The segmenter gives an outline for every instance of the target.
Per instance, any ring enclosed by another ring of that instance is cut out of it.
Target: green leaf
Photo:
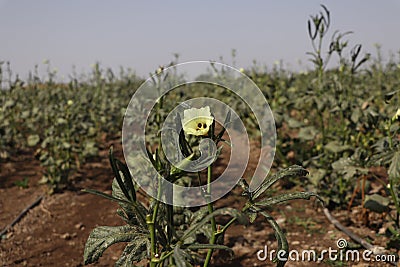
[[[141,225],[142,227],[146,227],[145,213],[146,214],[147,214],[147,210],[146,209],[140,202],[132,201],[125,201],[123,202],[119,202],[120,207],[124,210],[124,215],[127,216],[127,223],[131,224],[132,225]],[[116,179],[116,177],[113,181],[112,186],[112,196],[116,198],[117,199],[125,199],[122,191]]]
[[[318,168],[309,168],[309,181],[316,187],[318,187],[320,183],[326,175],[327,174],[327,170]]]
[[[330,142],[325,145],[325,149],[333,153],[341,153],[345,151],[353,150],[353,148],[351,146],[347,145],[341,145],[339,141],[338,141],[335,140]]]
[[[85,141],[83,145],[84,149],[83,149],[82,153],[85,158],[90,156],[94,156],[98,155],[98,148],[96,147],[96,143],[93,141]]]
[[[191,224],[195,223],[199,221],[203,218],[208,214],[208,207],[204,206],[205,207],[201,207],[200,209],[193,213],[190,219],[191,220]]]
[[[116,267],[131,267],[133,263],[133,262],[137,262],[142,260],[148,258],[150,253],[149,252],[151,244],[151,243],[147,235],[137,235],[134,240],[131,241],[125,248],[122,254],[118,260],[115,264]]]
[[[116,179],[118,183],[120,188],[122,191],[124,195],[128,200],[132,200],[132,198],[129,194],[128,190],[126,188],[124,183],[122,179],[118,168],[117,167],[116,161],[113,154],[113,147],[110,147],[109,154],[109,160],[113,171]]]
[[[57,125],[63,125],[68,123],[68,121],[66,119],[62,118],[58,118],[57,121]]]
[[[242,188],[244,192],[249,192],[249,185],[245,179],[244,178],[240,178],[239,183],[238,181],[238,185]]]
[[[27,142],[28,146],[33,147],[31,146],[35,146],[39,143],[40,139],[39,135],[35,134],[36,135],[29,135],[27,138]]]
[[[114,227],[106,226],[101,226],[96,228],[91,232],[87,241],[85,245],[84,254],[84,264],[94,263],[100,258],[105,250],[110,246],[116,243],[121,242],[129,242],[135,239],[137,235],[139,235],[137,228],[132,227],[128,225],[118,226]]]
[[[249,217],[249,222],[252,223],[254,222],[257,217],[257,212],[249,211],[248,210],[247,214]]]
[[[393,156],[388,170],[388,174],[391,180],[392,178],[395,184],[399,183],[400,179],[400,151],[396,151]]]
[[[367,195],[364,202],[364,207],[374,212],[381,213],[389,211],[389,206],[390,200],[387,198],[377,194],[372,194],[374,195]]]
[[[266,179],[264,181],[259,187],[259,188],[255,190],[253,195],[252,198],[253,200],[257,198],[269,188],[277,181],[281,179],[286,178],[300,176],[304,176],[308,174],[308,171],[302,167],[297,165],[294,165],[280,171]]]
[[[5,110],[9,108],[11,108],[15,105],[15,101],[11,99],[10,99],[6,101],[5,102],[3,105],[3,109]]]
[[[188,255],[188,253],[181,249],[180,246],[176,245],[174,249],[173,257],[175,261],[176,266],[179,267],[189,267],[193,266],[185,259],[190,259],[190,255]]]
[[[308,141],[314,140],[316,136],[318,133],[317,129],[313,126],[307,126],[309,127],[305,127],[301,128],[298,134],[298,138],[301,140]]]
[[[393,97],[399,90],[395,90],[395,91],[390,92],[386,94],[385,93],[384,99],[385,97],[385,102],[388,104]]]
[[[248,223],[247,222],[247,218],[244,213],[241,212],[233,208],[222,208],[216,210],[202,219],[201,221],[191,225],[184,233],[181,238],[181,242],[182,241],[196,233],[203,225],[210,221],[210,220],[213,216],[222,215],[228,215],[232,217],[237,219],[239,223],[244,224]]]
[[[362,115],[362,112],[360,108],[355,108],[352,113],[350,118],[353,123],[358,123],[358,122]]]
[[[111,195],[106,194],[100,191],[92,189],[82,189],[83,192],[89,193],[100,196],[113,201],[120,203],[131,204],[130,202],[124,199],[122,199],[115,197]]]
[[[271,197],[265,198],[253,204],[256,206],[273,206],[280,203],[285,202],[289,200],[301,199],[305,199],[308,200],[313,196],[317,198],[321,201],[323,200],[315,193],[311,192],[297,192],[295,193],[289,193]]]
[[[274,231],[276,239],[277,239],[278,243],[278,247],[277,251],[281,251],[281,250],[286,252],[283,258],[287,258],[289,249],[288,243],[286,238],[282,230],[276,221],[269,214],[264,211],[259,212],[265,217],[272,227]],[[283,267],[286,263],[286,261],[278,261],[277,267]],[[275,258],[274,261],[278,260],[279,259]]]
[[[136,189],[133,182],[133,179],[129,170],[128,166],[120,161],[121,160],[116,160],[117,165],[120,170],[122,171],[124,179],[124,183],[130,193],[131,199],[134,201],[136,201]]]
[[[369,172],[368,168],[364,168],[360,166],[357,166],[357,162],[352,158],[354,157],[344,157],[346,158],[341,158],[338,160],[332,163],[332,168],[339,173],[344,174],[344,178],[347,180],[352,178],[356,176],[354,175],[361,174],[366,174]]]
[[[288,118],[287,122],[289,127],[292,128],[299,128],[304,126],[304,123],[295,119],[290,117],[291,118]]]
[[[233,252],[231,248],[228,247],[223,245],[213,244],[194,244],[187,246],[187,248],[192,250],[201,249],[220,249],[227,250]]]

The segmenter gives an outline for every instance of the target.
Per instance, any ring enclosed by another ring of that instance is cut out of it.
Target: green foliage
[[[264,180],[260,187],[253,192],[249,191],[249,187],[247,183],[244,179],[241,180],[240,185],[244,191],[242,195],[247,196],[248,200],[243,210],[249,216],[250,222],[254,222],[258,214],[260,214],[266,218],[274,230],[276,238],[278,242],[278,250],[286,251],[286,254],[281,258],[286,258],[289,252],[289,248],[287,240],[282,230],[272,216],[269,215],[266,210],[273,207],[278,204],[291,200],[300,199],[306,199],[308,200],[313,196],[320,200],[323,204],[323,200],[316,194],[311,192],[303,192],[287,193],[275,196],[270,196],[268,190],[271,186],[281,179],[296,178],[304,176],[308,174],[307,170],[300,166],[295,165],[282,170]],[[277,266],[284,266],[286,262],[280,261],[276,257],[275,261],[278,261]],[[265,198],[260,196],[267,195]]]
[[[280,203],[295,199],[309,199],[313,196],[319,198],[316,194],[308,192],[291,193],[261,198],[261,196],[268,195],[269,188],[280,179],[307,175],[307,171],[299,166],[293,166],[270,176],[256,191],[250,192],[246,182],[243,178],[240,183],[244,191],[242,195],[249,199],[241,211],[230,207],[215,209],[210,212],[209,208],[204,207],[194,211],[187,208],[174,208],[174,215],[183,215],[183,219],[176,225],[176,217],[172,222],[168,221],[168,205],[152,199],[150,207],[145,207],[136,197],[137,191],[130,173],[126,165],[114,157],[111,147],[110,152],[110,163],[115,177],[112,188],[112,195],[108,195],[98,191],[86,189],[84,191],[98,195],[119,203],[120,209],[116,212],[127,224],[123,226],[113,227],[101,226],[94,229],[90,235],[85,246],[84,260],[85,264],[96,262],[105,250],[114,243],[121,242],[128,242],[128,243],[115,266],[127,266],[147,258],[153,266],[164,266],[172,261],[177,266],[192,266],[201,262],[199,258],[204,250],[209,251],[217,249],[227,250],[233,253],[229,247],[223,245],[223,237],[225,232],[233,222],[245,225],[254,221],[258,213],[265,217],[275,231],[279,248],[288,251],[288,244],[285,236],[281,229],[274,219],[267,213],[266,208],[271,208]],[[213,229],[212,225],[213,219],[222,216],[228,216],[232,218],[226,225],[222,225],[217,229]],[[205,237],[209,239],[210,243],[199,242]],[[279,262],[277,266],[283,266],[285,262]],[[154,161],[160,161],[158,157]],[[216,243],[210,241],[214,239]]]
[[[84,258],[84,263],[87,264],[97,261],[104,251],[110,246],[119,242],[129,242],[116,266],[129,266],[129,263],[140,260],[140,259],[145,257],[147,248],[150,245],[146,233],[141,233],[142,229],[128,225],[120,226],[113,227],[103,226],[95,228],[91,233],[85,245]],[[143,257],[143,251],[145,255]]]
[[[309,180],[300,180],[307,191],[316,191],[330,208],[346,208],[359,179],[368,179],[384,186],[379,192],[366,192],[366,197],[358,202],[371,212],[380,212],[395,223],[390,229],[392,238],[388,245],[394,248],[400,237],[400,126],[398,113],[399,103],[400,58],[392,55],[385,64],[378,44],[375,56],[362,52],[362,44],[351,44],[352,31],[331,31],[333,17],[326,6],[321,6],[321,12],[311,16],[306,25],[312,48],[308,55],[314,69],[297,73],[284,69],[281,64],[275,64],[271,70],[257,66],[244,71],[260,88],[267,99],[274,114],[278,135],[274,168],[282,170],[268,177],[260,187],[250,193],[245,180],[240,181],[247,203],[241,211],[231,209],[215,210],[204,207],[197,210],[180,209],[152,201],[148,205],[138,201],[136,194],[137,188],[125,164],[109,155],[115,178],[112,185],[113,193],[109,195],[93,190],[85,190],[119,203],[118,215],[126,222],[126,228],[101,228],[91,236],[84,262],[95,262],[110,243],[125,240],[117,235],[120,230],[140,229],[143,238],[127,237],[129,243],[117,264],[121,266],[144,258],[157,265],[173,262],[178,266],[189,266],[204,258],[204,250],[228,249],[218,242],[232,222],[251,223],[261,214],[275,230],[280,248],[287,249],[285,236],[268,211],[274,205],[292,199],[308,199],[316,194],[305,192],[285,194],[276,196],[270,195],[272,185],[283,178],[300,185],[298,178],[310,172]],[[66,83],[60,83],[50,65],[46,62],[47,76],[40,77],[37,65],[26,82],[13,75],[9,62],[0,62],[0,159],[5,160],[21,149],[34,149],[44,169],[43,181],[49,185],[51,192],[65,188],[70,181],[71,176],[86,161],[95,156],[107,139],[120,131],[123,116],[130,97],[142,82],[132,71],[121,69],[119,74],[95,64],[90,74],[78,76],[74,73]],[[251,139],[258,139],[257,123],[251,110],[238,96],[218,86],[196,83],[183,85],[168,93],[151,114],[148,125],[149,143],[158,144],[159,125],[178,102],[205,95],[229,104],[248,128]],[[161,174],[168,173],[170,181],[186,183],[183,172],[166,162],[162,153],[147,146],[148,158]],[[187,161],[196,156],[189,142],[182,133],[179,137],[180,147]],[[217,231],[214,218],[225,214],[233,220]],[[382,167],[388,176],[377,177],[370,169],[377,166]],[[222,132],[213,137],[216,143],[222,142]],[[206,237],[211,242],[207,244],[198,242]],[[174,224],[164,218],[171,218],[172,211]],[[224,124],[232,123],[228,117]],[[24,187],[25,179],[18,185]],[[149,235],[154,232],[153,240]]]
[[[29,187],[29,178],[27,177],[23,178],[25,179],[19,180],[14,182],[15,185],[21,188],[25,189]]]
[[[142,81],[133,73],[122,69],[118,77],[109,69],[103,69],[97,64],[93,67],[92,72],[85,76],[78,77],[74,74],[68,83],[55,83],[58,78],[55,72],[51,70],[49,63],[45,63],[48,68],[47,77],[40,78],[37,65],[25,83],[17,77],[13,77],[9,63],[1,63],[0,69],[3,79],[0,85],[0,132],[1,136],[0,145],[0,151],[6,155],[16,151],[28,148],[36,150],[36,155],[44,169],[43,183],[48,183],[50,192],[57,191],[66,187],[70,182],[70,177],[87,160],[98,155],[98,144],[102,143],[110,132],[118,132],[121,127],[125,107],[128,103],[130,96]]]

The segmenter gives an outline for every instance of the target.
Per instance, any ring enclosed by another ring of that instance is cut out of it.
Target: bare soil
[[[42,169],[33,151],[18,151],[9,160],[0,162],[0,230],[7,226],[20,212],[40,196],[45,195],[40,204],[34,207],[13,227],[0,240],[0,266],[83,266],[83,256],[84,246],[89,234],[98,225],[124,225],[123,221],[116,215],[117,204],[97,196],[80,192],[84,188],[91,188],[111,193],[112,172],[109,166],[107,154],[109,145],[113,144],[118,157],[122,159],[122,148],[115,139],[102,148],[99,156],[84,164],[72,178],[72,187],[60,193],[48,195],[46,186],[37,184],[42,175]],[[309,248],[318,252],[328,248],[337,249],[336,241],[340,238],[344,238],[352,245],[350,238],[338,230],[327,220],[319,206],[313,201],[294,201],[279,207],[271,213],[286,233],[291,250],[303,251]],[[268,246],[268,252],[278,247],[272,229],[262,218],[258,218],[255,223],[247,227],[236,225],[229,229],[225,236],[225,243],[234,249],[235,255],[231,258],[222,252],[216,253],[213,259],[213,266],[275,266],[269,259],[262,261],[257,258],[257,252]],[[366,227],[360,218],[362,208],[355,207],[351,212],[343,211],[333,211],[332,215],[361,237],[368,239],[373,245],[385,246],[388,238],[379,233],[380,227]],[[368,262],[346,262],[342,261],[330,262],[325,259],[323,262],[288,261],[287,266],[392,266],[386,263]],[[91,266],[113,266],[124,248],[124,244],[117,244],[106,250],[99,262]],[[244,204],[238,198],[239,191],[234,190],[231,194],[216,202],[217,206],[239,207]],[[17,186],[14,182],[29,178],[29,187],[24,189]],[[249,163],[254,166],[256,162]]]

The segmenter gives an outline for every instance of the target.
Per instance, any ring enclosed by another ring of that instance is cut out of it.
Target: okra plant
[[[236,125],[235,116],[231,111],[227,112],[222,123],[216,120],[215,111],[212,107],[206,105],[198,107],[180,104],[180,109],[173,117],[167,127],[157,131],[156,137],[148,139],[142,149],[146,157],[133,159],[125,156],[127,163],[134,161],[141,168],[132,169],[129,165],[114,157],[112,148],[110,150],[109,159],[115,177],[112,184],[112,196],[92,189],[84,190],[119,203],[120,208],[116,211],[126,224],[121,226],[101,226],[94,229],[89,236],[84,250],[84,264],[97,262],[105,250],[114,243],[128,242],[115,266],[134,266],[140,262],[152,267],[161,266],[210,266],[214,252],[218,250],[226,250],[232,253],[232,249],[224,245],[224,235],[232,224],[248,225],[255,222],[257,216],[262,216],[273,228],[278,244],[278,249],[283,251],[280,255],[287,256],[289,249],[287,240],[282,230],[270,213],[272,208],[289,200],[319,198],[314,192],[283,193],[273,196],[271,188],[280,179],[304,176],[308,173],[303,167],[295,165],[266,176],[254,189],[250,180],[239,177],[236,186],[242,189],[242,208],[238,209],[231,207],[216,208],[215,204],[219,200],[213,198],[218,188],[212,185],[216,178],[215,168],[219,163],[218,158],[223,157],[226,150],[235,147],[226,136],[230,126]],[[174,149],[163,144],[162,135],[170,131],[174,133],[174,139],[177,143],[176,147],[183,156],[173,163],[167,152]],[[155,108],[154,122],[146,123],[160,127],[166,122],[164,98],[156,98]],[[182,187],[198,190],[198,202],[203,204],[190,206],[191,195],[185,195],[185,191],[178,191]],[[156,170],[154,175],[147,174],[144,166],[150,166]],[[286,262],[281,259],[275,259],[277,266],[284,266]],[[145,197],[141,194],[143,185],[147,188]],[[140,175],[148,176],[147,179],[136,179]],[[222,216],[229,216],[229,221],[222,220]],[[140,123],[132,120],[133,124]],[[123,139],[123,143],[128,141]]]

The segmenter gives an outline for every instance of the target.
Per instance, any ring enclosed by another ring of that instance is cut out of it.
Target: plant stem
[[[391,134],[390,129],[392,125],[392,120],[389,120],[389,124],[388,128],[387,133],[389,140],[389,149],[392,149],[393,147],[393,139]]]
[[[397,213],[395,218],[395,222],[399,227],[400,223],[399,219],[400,215],[400,206],[399,201],[396,194],[394,187],[393,179],[388,178],[390,179],[390,184],[389,182],[390,187],[389,190],[393,199],[396,209],[396,213]]]
[[[212,167],[212,163],[209,167],[208,165],[207,174],[207,198],[208,204],[207,203],[209,215],[210,214],[212,214],[214,210],[211,201],[211,187]],[[215,216],[211,217],[212,235],[210,240],[210,244],[215,244],[217,231]],[[209,249],[207,253],[206,259],[204,263],[203,267],[207,267],[209,264],[213,253],[213,249]]]
[[[218,234],[223,234],[230,226],[231,225],[238,219],[236,218],[232,218],[219,232],[218,230]]]
[[[156,229],[155,225],[157,217],[158,210],[160,202],[158,199],[160,199],[161,193],[161,184],[162,180],[160,175],[158,181],[158,186],[157,199],[153,199],[155,202],[152,217],[150,214],[146,216],[146,222],[149,228],[151,243],[151,248],[150,255],[151,253],[150,267],[154,267],[157,265],[158,259],[156,256],[157,252],[156,240],[156,236],[155,229]]]
[[[151,244],[151,252],[150,250],[151,256],[150,265],[151,267],[155,267],[157,263],[153,262],[154,257],[155,259],[156,249],[155,234],[155,230],[154,223],[151,216],[147,214],[146,218],[146,222],[148,226],[150,234]]]
[[[166,199],[170,204],[166,204],[167,222],[168,220],[167,227],[167,232],[168,244],[170,245],[172,242],[174,227],[173,229],[174,222],[173,217],[174,213],[173,208],[173,188],[172,186],[166,190],[167,196],[166,194]]]

